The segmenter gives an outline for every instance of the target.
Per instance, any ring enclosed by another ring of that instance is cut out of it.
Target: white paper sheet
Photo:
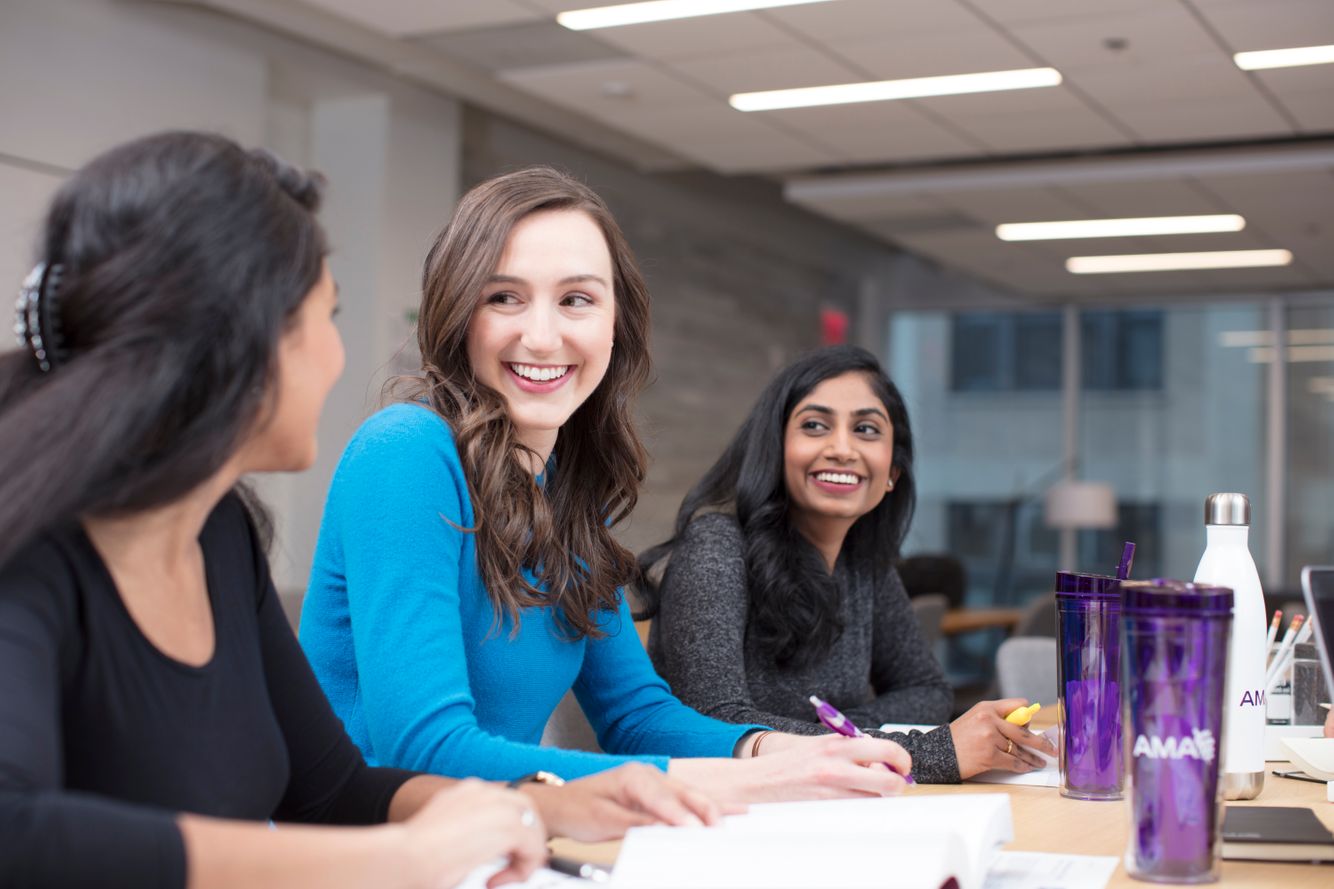
[[[997,853],[984,884],[984,889],[1104,889],[1117,867],[1118,859],[1114,856],[1098,856],[1012,851],[1002,851]]]

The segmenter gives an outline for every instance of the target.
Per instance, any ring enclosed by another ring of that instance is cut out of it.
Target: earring
[[[893,491],[895,483],[892,479],[887,481],[886,488],[887,491]]]

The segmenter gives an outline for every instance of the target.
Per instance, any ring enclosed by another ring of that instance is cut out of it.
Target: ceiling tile
[[[572,31],[549,21],[538,21],[432,34],[416,39],[420,44],[486,71],[568,64],[625,57],[625,53],[581,32]]]
[[[1334,65],[1327,65],[1297,67],[1250,72],[1249,76],[1259,81],[1276,99],[1284,109],[1296,119],[1304,132],[1322,133],[1334,130]],[[1334,1],[1329,6],[1334,10]]]
[[[625,59],[505,70],[497,74],[501,80],[564,106],[599,117],[614,116],[622,109],[629,111],[645,108],[655,108],[715,102],[716,98],[683,81],[654,64],[639,60]]]
[[[800,47],[739,53],[731,53],[671,61],[664,63],[708,91],[721,96],[742,92],[790,88],[858,81],[863,78],[856,70],[815,49]]]
[[[974,26],[963,30],[917,34],[899,34],[878,35],[875,31],[864,32],[859,38],[827,43],[829,49],[865,71],[873,79],[894,79],[971,73],[1032,67],[1041,64],[990,28]],[[1038,89],[1015,92],[1042,92]]]
[[[1223,292],[1246,290],[1253,290],[1307,288],[1317,283],[1317,279],[1306,269],[1295,264],[1290,266],[1279,267],[1199,271],[1197,274],[1205,286]]]
[[[941,205],[953,208],[991,226],[1007,222],[1071,219],[1081,218],[1082,208],[1057,189],[1046,187],[1016,187],[966,190],[936,193],[931,196]],[[1007,243],[995,238],[993,233],[991,238],[999,244]]]
[[[1241,102],[1226,98],[1198,98],[1185,102],[1167,102],[1136,105],[1110,109],[1145,142],[1209,141],[1284,136],[1292,134],[1292,130],[1269,104],[1259,99]]]
[[[693,158],[708,167],[722,173],[765,172],[784,172],[836,164],[840,160],[827,150],[796,137],[779,132],[767,132],[761,135],[745,137],[692,135],[683,131],[675,135],[673,140],[662,140],[685,156]]]
[[[1164,56],[1149,62],[1079,68],[1064,72],[1067,82],[1114,109],[1136,103],[1186,102],[1201,98],[1220,98],[1236,102],[1263,100],[1250,79],[1219,52],[1189,55],[1177,54]]]
[[[763,11],[763,16],[777,21],[810,38],[822,41],[851,41],[877,36],[887,39],[906,34],[918,34],[931,31],[959,31],[976,28],[980,20],[972,12],[953,0],[838,0],[838,2],[795,6]]]
[[[1115,218],[1180,215],[1197,215],[1234,212],[1225,202],[1184,179],[1172,180],[1159,179],[1154,181],[1105,183],[1060,186],[1059,191],[1082,207],[1089,208],[1089,218]]]
[[[1058,18],[1013,24],[1010,31],[1019,41],[1063,73],[1106,66],[1126,70],[1183,55],[1213,54],[1226,59],[1208,31],[1179,3],[1159,1],[1120,11],[1112,9],[1094,15],[1072,19]],[[1124,50],[1111,50],[1104,44],[1109,38],[1127,41]],[[989,9],[1005,4],[990,4]]]
[[[898,161],[923,158],[957,157],[977,155],[979,147],[942,127],[908,104],[900,102],[878,102],[796,109],[757,113],[771,118],[786,128],[807,134],[821,143],[831,146],[851,162],[862,163]]]
[[[1069,150],[1126,147],[1132,141],[1102,116],[1082,107],[1060,111],[1038,111],[950,116],[954,123],[996,153],[1043,153]]]
[[[314,6],[379,32],[396,36],[407,36],[483,27],[527,21],[536,21],[549,17],[515,0],[450,0],[446,2],[423,3],[419,0],[378,0],[374,3],[367,3],[363,0],[298,0],[309,6]]]
[[[1334,3],[1325,0],[1191,0],[1192,5],[1206,18],[1234,52],[1329,44],[1334,43]]]
[[[1004,25],[1015,25],[1064,21],[1074,19],[1117,17],[1163,5],[1163,0],[1061,0],[1057,3],[1050,0],[1006,0],[1006,2],[985,2],[981,5],[987,15]]]

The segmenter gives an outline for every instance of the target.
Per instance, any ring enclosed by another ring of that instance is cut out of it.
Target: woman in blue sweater
[[[632,422],[634,398],[649,377],[647,288],[623,236],[603,201],[584,185],[549,168],[531,168],[484,182],[466,195],[426,259],[418,336],[423,373],[400,390],[405,400],[372,416],[350,442],[337,469],[326,506],[301,628],[301,639],[330,700],[370,762],[450,775],[469,774],[508,780],[545,770],[572,778],[638,759],[732,801],[897,792],[903,781],[879,762],[908,772],[910,760],[900,746],[887,740],[802,737],[708,719],[680,703],[653,670],[632,625],[620,587],[636,575],[635,557],[615,540],[611,528],[633,511],[647,459]],[[572,688],[607,754],[541,747],[542,731],[561,697]]]

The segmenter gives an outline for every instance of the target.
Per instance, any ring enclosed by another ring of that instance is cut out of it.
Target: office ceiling
[[[686,162],[726,174],[759,174],[785,180],[789,199],[883,240],[1021,295],[1045,299],[1223,291],[1304,290],[1334,286],[1334,64],[1244,73],[1231,61],[1233,52],[1334,43],[1334,0],[845,0],[581,32],[557,26],[555,12],[598,3],[588,0],[301,0],[385,37],[461,64],[578,121],[590,121]],[[750,113],[731,109],[726,98],[735,92],[1041,66],[1057,67],[1065,82],[1050,88]],[[1241,233],[1007,243],[993,235],[1000,222],[1239,212],[1249,223]],[[1063,269],[1070,255],[1245,249],[1283,247],[1295,253],[1293,265],[1278,268],[1076,276]]]

